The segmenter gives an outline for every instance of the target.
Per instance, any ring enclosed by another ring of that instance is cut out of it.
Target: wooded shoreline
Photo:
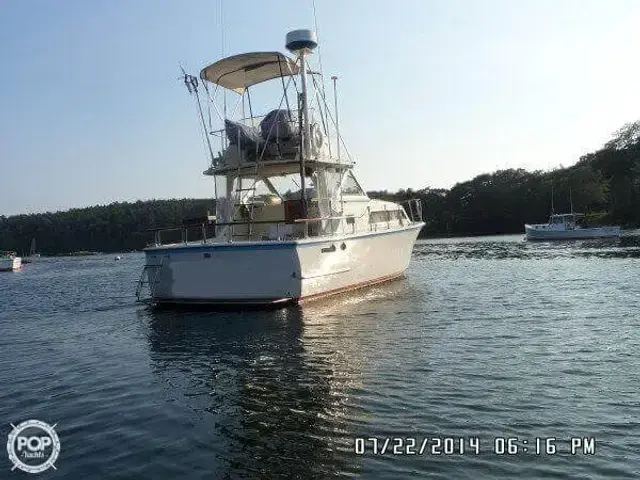
[[[551,210],[551,193],[553,187],[555,211],[559,213],[570,211],[569,193],[571,189],[574,209],[587,214],[586,221],[592,225],[613,224],[627,229],[640,227],[640,121],[625,125],[601,150],[583,156],[575,165],[546,172],[509,169],[481,175],[447,189],[424,188],[420,190],[368,191],[369,196],[394,201],[418,198],[422,200],[425,226],[419,235],[423,238],[523,233],[523,223],[545,223]],[[155,228],[181,224],[183,218],[200,216],[215,210],[215,201],[211,199],[172,199],[113,203],[109,205],[73,209],[61,212],[8,216],[0,216],[0,249],[26,253],[33,238],[37,241],[38,251],[46,256],[81,251],[118,252],[143,249],[150,239],[146,231]]]

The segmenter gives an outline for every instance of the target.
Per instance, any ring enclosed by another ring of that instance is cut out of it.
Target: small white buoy
[[[122,257],[118,255],[118,256],[115,257],[116,262],[117,261],[121,260]]]

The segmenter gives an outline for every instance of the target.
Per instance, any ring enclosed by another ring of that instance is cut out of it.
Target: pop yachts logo
[[[50,468],[56,468],[54,464],[58,457],[60,450],[60,442],[57,434],[55,431],[55,425],[51,426],[44,422],[37,420],[28,420],[16,426],[12,424],[13,429],[8,437],[7,446],[7,451],[10,459],[13,464],[12,470],[19,469],[29,473],[39,473],[45,471]]]

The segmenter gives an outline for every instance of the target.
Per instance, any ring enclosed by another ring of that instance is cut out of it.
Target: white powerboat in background
[[[302,301],[380,283],[402,276],[408,265],[414,243],[423,225],[420,200],[414,199],[403,205],[369,198],[356,179],[353,169],[355,163],[349,157],[339,132],[337,108],[331,112],[326,100],[321,73],[310,70],[307,58],[317,45],[314,31],[296,30],[287,34],[287,47],[295,58],[276,52],[254,52],[224,58],[204,68],[198,78],[184,74],[185,84],[197,101],[212,165],[203,173],[214,177],[217,215],[188,220],[180,227],[155,231],[154,242],[145,249],[146,261],[136,292],[139,299],[143,299],[143,290],[148,290],[150,303],[265,304]],[[264,82],[281,90],[274,107],[264,116],[255,114],[250,91]],[[206,95],[223,128],[215,130],[207,125],[200,101],[201,94]],[[216,94],[223,89],[239,95],[234,107],[218,108]],[[179,234],[178,240],[165,241],[170,234]],[[226,112],[239,111],[235,121]]]
[[[585,214],[575,213],[567,214],[552,214],[548,223],[542,224],[525,224],[526,240],[548,240],[581,239],[614,238],[619,238],[621,233],[620,227],[616,226],[588,227],[583,227],[578,224],[578,220]]]
[[[0,271],[18,271],[22,269],[22,261],[21,257],[17,256],[16,252],[0,252]]]
[[[621,231],[619,226],[585,227],[579,224],[580,219],[584,218],[585,214],[573,212],[573,204],[571,188],[569,190],[569,194],[571,213],[565,214],[555,214],[554,210],[554,206],[553,185],[551,191],[551,213],[548,223],[540,224],[524,224],[525,232],[527,240],[557,240],[619,238]]]

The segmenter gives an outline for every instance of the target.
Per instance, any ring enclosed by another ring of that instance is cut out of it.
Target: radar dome
[[[292,52],[298,51],[303,49],[312,50],[317,47],[317,38],[314,31],[306,29],[290,31],[286,36],[286,48]]]

